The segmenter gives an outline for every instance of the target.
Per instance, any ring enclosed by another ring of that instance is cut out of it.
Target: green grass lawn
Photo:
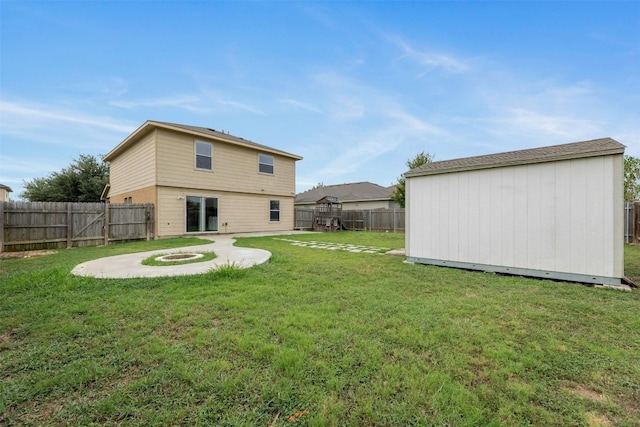
[[[401,257],[306,248],[269,237],[239,239],[237,245],[267,249],[274,253],[270,263],[243,271],[229,270],[197,276],[144,279],[96,279],[72,276],[69,271],[80,262],[108,255],[194,244],[194,239],[178,239],[69,250],[38,258],[0,261],[0,425],[73,425],[382,426],[433,425],[638,426],[640,411],[640,291],[624,292],[563,283],[408,264]],[[345,232],[319,235],[295,235],[294,239],[401,248],[404,243],[402,234]],[[630,275],[640,275],[640,249],[625,246],[625,262]]]

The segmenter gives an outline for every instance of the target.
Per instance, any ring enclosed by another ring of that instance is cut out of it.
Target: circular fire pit
[[[205,257],[203,254],[191,253],[177,253],[175,254],[170,254],[157,257],[155,260],[161,262],[174,262],[189,261]]]

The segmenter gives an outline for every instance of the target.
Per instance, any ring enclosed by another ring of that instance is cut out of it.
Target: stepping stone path
[[[304,247],[331,250],[341,250],[356,253],[383,254],[392,249],[389,248],[368,246],[348,244],[334,243],[311,241],[304,241],[282,238],[275,238],[273,239],[289,242],[291,245]]]

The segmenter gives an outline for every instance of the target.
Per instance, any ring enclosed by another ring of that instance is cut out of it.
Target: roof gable
[[[190,134],[196,137],[211,139],[235,145],[242,146],[271,154],[275,154],[291,158],[295,160],[302,160],[301,156],[293,154],[251,141],[209,128],[148,120],[125,139],[106,155],[104,157],[104,161],[111,161],[140,140],[142,136],[154,129],[160,128]]]
[[[336,185],[332,185],[315,188],[299,194],[295,196],[295,203],[301,204],[306,203],[314,203],[328,196],[336,198],[341,202],[367,201],[370,200],[391,200],[391,192],[389,188],[386,188],[370,182],[358,182],[356,183],[349,183]]]
[[[602,138],[593,140],[536,148],[486,155],[427,163],[409,171],[403,175],[408,178],[412,177],[465,171],[510,166],[549,162],[615,154],[623,154],[625,146],[610,138]]]

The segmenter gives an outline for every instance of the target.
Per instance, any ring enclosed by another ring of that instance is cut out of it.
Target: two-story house
[[[110,181],[102,197],[113,203],[152,203],[156,206],[155,235],[161,237],[198,233],[224,233],[291,230],[294,226],[295,164],[302,157],[208,128],[153,121],[147,121],[104,157],[110,166]]]

